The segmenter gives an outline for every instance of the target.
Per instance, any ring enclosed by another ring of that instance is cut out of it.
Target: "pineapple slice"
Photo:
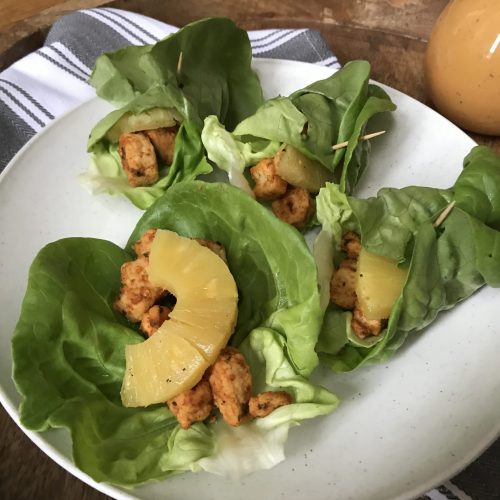
[[[401,293],[407,277],[407,270],[398,268],[397,261],[367,252],[366,250],[362,248],[358,259],[356,279],[356,293],[359,306],[363,312],[364,317],[369,320],[378,320],[388,318],[394,304]]]
[[[147,130],[151,130],[164,127],[172,127],[182,122],[182,118],[175,108],[152,108],[139,114],[125,113],[106,134],[110,142],[117,143],[121,134]]]
[[[333,174],[317,161],[312,160],[290,145],[287,145],[284,150],[278,153],[276,157],[276,167],[278,175],[293,186],[303,188],[313,193],[317,193],[327,182],[333,182]]]
[[[139,344],[126,346],[126,368],[121,392],[122,404],[127,407],[135,407],[164,402],[193,387],[202,377],[206,369],[214,363],[220,351],[227,343],[236,323],[238,295],[236,284],[225,262],[210,250],[194,240],[182,237],[171,231],[158,230],[151,247],[148,272],[150,282],[154,285],[168,290],[177,297],[177,302],[170,316],[152,337]]]

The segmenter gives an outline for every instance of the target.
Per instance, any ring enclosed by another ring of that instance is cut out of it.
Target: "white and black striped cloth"
[[[0,74],[0,124],[1,136],[0,159],[0,171],[25,142],[57,116],[95,95],[93,88],[86,83],[96,58],[100,53],[117,49],[131,44],[136,45],[153,43],[174,32],[177,28],[137,14],[109,8],[81,10],[65,16],[56,22],[48,34],[44,47],[20,60]],[[300,60],[335,67],[339,65],[337,59],[332,55],[318,31],[305,29],[297,30],[275,30],[254,31],[249,33],[254,56]]]
[[[57,117],[95,95],[94,89],[86,83],[98,54],[127,46],[154,43],[177,29],[177,28],[138,14],[110,8],[80,10],[62,17],[52,27],[42,48],[20,60],[0,74],[0,173],[14,155],[29,139]],[[309,29],[275,29],[248,32],[254,56],[304,61],[332,67],[340,67],[338,60],[328,48],[318,31]],[[498,500],[500,496],[500,441],[496,442],[483,456],[450,482],[427,493],[422,499],[443,500]]]

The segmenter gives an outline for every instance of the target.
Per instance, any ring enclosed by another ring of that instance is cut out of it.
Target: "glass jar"
[[[439,111],[458,125],[471,131],[491,135],[500,135],[500,0],[452,0],[441,14],[432,32],[427,49],[425,66],[427,86],[431,99]]]

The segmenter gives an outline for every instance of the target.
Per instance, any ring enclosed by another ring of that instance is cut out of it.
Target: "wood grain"
[[[11,63],[23,54],[32,51],[37,42],[41,41],[49,26],[63,13],[79,8],[106,5],[146,14],[172,24],[183,25],[198,18],[216,15],[229,17],[242,26],[248,29],[266,26],[301,27],[315,27],[324,32],[331,31],[327,27],[340,26],[365,29],[403,35],[411,38],[426,39],[436,18],[448,0],[368,0],[361,2],[354,2],[350,0],[313,0],[306,2],[299,0],[252,0],[235,4],[227,0],[185,0],[181,2],[162,0],[65,0],[50,8],[40,11],[28,18],[0,28],[0,69]],[[35,0],[43,3],[55,0]],[[7,0],[12,6],[15,0]]]
[[[429,105],[423,74],[423,62],[427,39],[435,21],[448,0],[370,0],[358,1],[346,0],[312,1],[296,0],[251,0],[236,3],[231,0],[113,0],[32,0],[26,3],[19,0],[2,0],[0,7],[0,70],[41,45],[51,24],[64,13],[77,9],[105,5],[139,12],[178,26],[202,17],[217,15],[228,16],[245,29],[279,27],[310,27],[320,30],[328,44],[342,62],[358,58],[368,59],[372,65],[374,79],[392,86]],[[42,453],[17,427],[4,410],[0,407],[0,498],[7,500],[40,498],[86,500],[100,500],[108,498],[71,476]],[[478,142],[488,144],[500,152],[500,139],[473,135]]]
[[[101,0],[67,0],[60,1],[55,5],[39,12],[27,18],[11,23],[0,28],[0,71],[25,55],[35,50],[41,46],[50,27],[57,19],[66,13],[74,10],[99,6],[105,3]],[[18,0],[19,5],[24,5],[23,0]],[[13,18],[18,17],[14,14]]]
[[[4,409],[0,407],[0,497],[4,500],[25,500],[40,499],[63,500],[106,500],[110,498],[100,493],[72,476],[50,459],[30,441],[14,423]]]
[[[3,0],[0,4],[0,30],[2,30],[14,23],[30,17],[41,11],[54,6],[61,2],[58,0],[31,0],[28,2],[23,2],[19,0]]]

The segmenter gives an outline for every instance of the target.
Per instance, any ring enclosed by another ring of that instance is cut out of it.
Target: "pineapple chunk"
[[[316,193],[324,186],[326,182],[333,181],[333,174],[329,171],[319,162],[308,158],[299,151],[288,144],[285,149],[277,154],[275,158],[277,172],[279,176],[293,186],[305,189],[312,193]]]
[[[182,116],[173,108],[152,108],[139,114],[125,113],[105,135],[111,143],[117,143],[122,133],[129,133],[146,130],[151,130],[166,127],[172,127],[182,122]]]
[[[377,255],[368,252],[362,248],[358,260],[356,280],[356,291],[358,304],[364,315],[367,320],[378,320],[388,318],[394,304],[401,293],[407,277],[407,270],[398,268],[397,261]]]
[[[128,346],[125,351],[126,367],[121,393],[122,403],[127,407],[147,406],[151,404],[164,402],[193,387],[202,377],[206,369],[214,363],[220,351],[227,343],[236,323],[238,295],[236,284],[225,262],[210,250],[194,240],[182,237],[171,231],[158,230],[152,244],[149,259],[148,273],[151,284],[168,290],[177,297],[177,301],[168,321],[164,322],[154,335],[142,343]]]

